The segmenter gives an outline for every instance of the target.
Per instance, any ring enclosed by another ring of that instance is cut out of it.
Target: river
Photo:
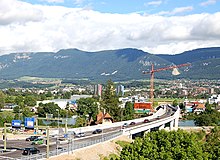
[[[194,122],[194,120],[180,120],[178,125],[180,126],[178,127],[189,127],[196,126]]]

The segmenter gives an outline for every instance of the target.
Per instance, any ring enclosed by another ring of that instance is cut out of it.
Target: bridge
[[[130,137],[134,134],[136,134],[142,132],[148,132],[155,129],[159,129],[174,130],[178,129],[178,123],[180,114],[180,110],[179,107],[174,107],[168,104],[166,105],[162,105],[157,108],[157,112],[151,116],[140,118],[127,121],[116,122],[111,124],[108,124],[104,125],[104,124],[92,126],[83,127],[79,128],[70,129],[67,131],[73,131],[77,133],[82,132],[89,132],[93,131],[98,128],[104,130],[110,128],[121,129],[123,130],[122,134]],[[135,122],[135,125],[129,125],[129,126],[122,129],[122,126],[123,126],[124,123],[130,124],[131,122]],[[145,119],[148,119],[150,121],[147,123],[143,123]]]
[[[47,145],[41,145],[37,146],[41,153],[36,155],[22,156],[21,151],[17,145],[20,144],[24,147],[32,147],[29,142],[25,142],[25,140],[21,140],[8,142],[7,148],[14,148],[18,150],[11,153],[0,153],[0,160],[2,156],[4,160],[5,159],[44,159],[49,157],[58,155],[64,153],[68,153],[81,148],[93,145],[116,138],[122,135],[125,135],[132,138],[140,134],[142,135],[150,131],[163,129],[170,130],[174,130],[178,129],[178,123],[180,112],[179,107],[174,107],[170,105],[162,105],[157,108],[157,112],[150,116],[131,120],[118,122],[106,125],[100,125],[90,126],[78,128],[68,129],[68,132],[74,131],[76,133],[84,132],[86,137],[77,138],[69,136],[66,141],[61,141],[57,142],[57,138],[55,138],[50,134],[50,148],[48,153],[46,149]],[[91,134],[96,129],[102,129],[102,133],[98,134]],[[49,131],[54,135],[58,134],[58,129],[53,131]],[[124,127],[122,127],[124,123],[131,124],[131,122],[134,122],[133,125],[129,125]],[[146,119],[150,120],[144,123],[145,118]],[[3,141],[0,141],[0,145],[3,144]]]

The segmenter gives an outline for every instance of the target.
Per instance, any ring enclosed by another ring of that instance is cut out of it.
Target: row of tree
[[[188,159],[193,160],[215,160],[219,159],[220,155],[220,128],[216,127],[210,132],[212,133],[207,134],[203,131],[196,133],[191,133],[181,130],[168,132],[164,130],[154,132],[150,132],[146,134],[143,138],[138,138],[132,143],[123,148],[121,152],[120,156],[115,159],[126,160],[180,160],[184,160]]]

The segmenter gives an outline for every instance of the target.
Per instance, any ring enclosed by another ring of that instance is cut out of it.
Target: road
[[[105,129],[104,129],[102,133],[98,134],[94,134],[90,131],[91,132],[85,132],[85,137],[78,138],[70,137],[69,138],[69,144],[67,144],[67,140],[65,144],[64,144],[55,137],[50,137],[50,145],[49,150],[52,151],[56,150],[56,148],[57,148],[61,149],[70,147],[71,148],[75,146],[91,142],[97,139],[102,139],[102,138],[111,134],[114,132],[116,132],[120,131],[122,127],[120,126],[116,127],[113,127]],[[23,140],[8,140],[7,143],[7,149],[17,149],[12,152],[8,152],[0,153],[0,159],[5,159],[5,157],[17,158],[22,156],[22,149],[25,148],[29,147],[33,147],[33,145],[31,145],[32,142],[27,141],[26,142],[24,138]],[[44,144],[42,145],[36,145],[34,146],[40,150],[40,153],[45,153],[46,151],[46,145]],[[159,117],[159,119],[162,119],[167,117],[171,115],[173,113],[170,111],[168,112],[162,116]],[[143,124],[143,122],[138,122],[140,123],[136,123],[133,125],[129,125],[125,128],[128,128],[136,126]],[[4,143],[1,139],[0,142],[0,148],[4,149]],[[148,123],[158,120],[158,118],[154,118],[149,122]]]

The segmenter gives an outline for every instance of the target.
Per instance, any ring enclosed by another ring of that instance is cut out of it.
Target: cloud
[[[0,36],[0,54],[4,54],[14,52],[22,52],[57,51],[61,49],[76,48],[86,51],[92,51],[109,50],[123,48],[134,48],[141,49],[148,52],[158,54],[173,54],[180,53],[187,50],[204,47],[210,47],[219,46],[220,42],[220,12],[212,14],[200,14],[181,16],[143,15],[135,13],[129,14],[119,14],[101,13],[96,11],[77,8],[70,8],[55,6],[51,6],[33,5],[19,1],[13,0],[0,0]],[[185,9],[179,10],[174,10],[176,14]]]
[[[65,1],[63,0],[41,0],[39,1],[44,1],[50,3],[63,3]]]
[[[158,6],[163,3],[161,2],[163,1],[152,1],[144,4],[146,5],[144,6]]]
[[[191,6],[187,6],[185,7],[181,7],[175,8],[171,11],[162,11],[157,14],[159,15],[174,15],[186,12],[194,10],[193,9],[193,7]]]
[[[79,5],[83,4],[84,0],[73,0],[74,2],[74,4]]]
[[[28,21],[31,21],[35,22],[40,21],[43,19],[43,15],[41,9],[39,9],[34,6],[27,3],[22,2],[14,0],[1,0],[0,3],[0,25],[6,25],[12,23],[24,23]]]
[[[217,0],[209,0],[205,1],[199,4],[202,6],[206,6],[215,4]]]

